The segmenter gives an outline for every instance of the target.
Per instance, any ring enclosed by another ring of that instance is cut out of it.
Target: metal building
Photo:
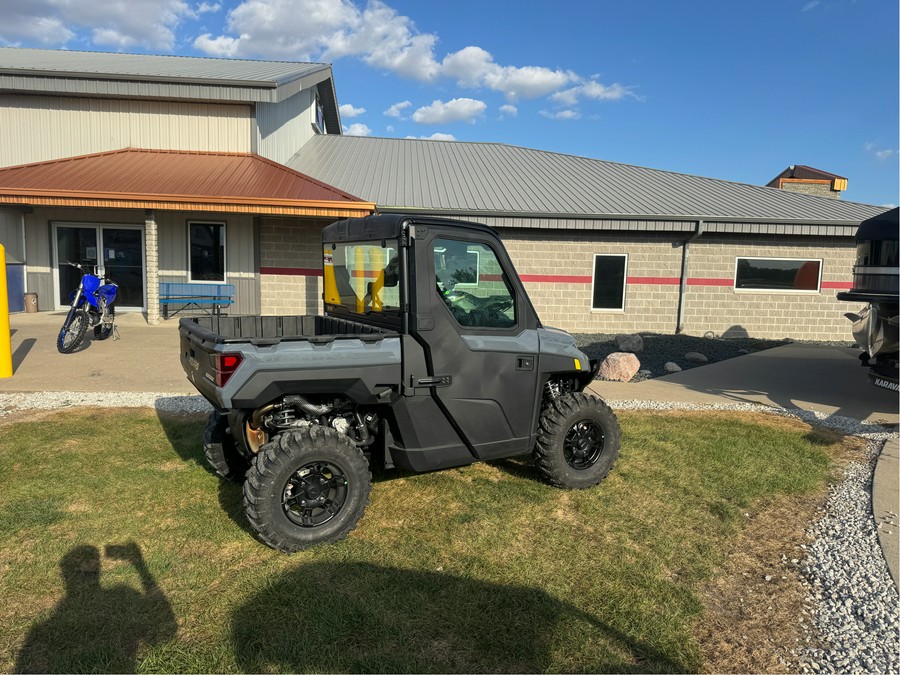
[[[501,144],[343,137],[330,65],[0,48],[0,242],[6,245],[11,278],[22,279],[15,292],[38,292],[41,310],[62,307],[67,292],[59,267],[70,256],[113,266],[130,281],[122,302],[158,321],[158,282],[170,281],[234,283],[238,290],[234,313],[313,313],[320,307],[321,227],[334,219],[378,211],[425,213],[480,221],[498,228],[544,322],[575,331],[657,331],[843,340],[847,325],[834,292],[848,287],[858,223],[885,210],[880,207]]]

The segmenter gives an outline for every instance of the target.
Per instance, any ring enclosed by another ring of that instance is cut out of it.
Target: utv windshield
[[[395,241],[382,242],[344,243],[325,247],[323,260],[324,294],[326,304],[342,306],[346,311],[358,314],[379,313],[396,315],[400,312],[399,271],[398,247]]]

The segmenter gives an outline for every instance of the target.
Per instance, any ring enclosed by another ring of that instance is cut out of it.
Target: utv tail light
[[[218,353],[214,355],[214,366],[216,378],[216,387],[223,387],[241,364],[243,360],[242,356],[238,353]]]

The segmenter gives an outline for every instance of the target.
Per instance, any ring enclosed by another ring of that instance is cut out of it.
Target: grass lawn
[[[347,541],[287,557],[258,544],[244,527],[240,487],[222,482],[204,468],[200,449],[201,419],[158,416],[150,411],[68,411],[3,424],[0,434],[0,670],[67,672],[322,672],[654,672],[697,671],[709,666],[697,629],[706,618],[704,589],[723,567],[747,528],[746,510],[823,493],[842,442],[793,421],[759,415],[622,413],[623,447],[615,470],[599,488],[565,492],[540,484],[530,463],[508,461],[422,475],[377,475],[368,512]]]

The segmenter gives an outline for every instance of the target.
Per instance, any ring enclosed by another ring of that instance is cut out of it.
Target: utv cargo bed
[[[311,315],[290,316],[238,316],[228,317],[212,316],[185,318],[180,319],[180,327],[194,338],[203,342],[215,344],[249,343],[257,345],[274,344],[283,341],[307,341],[315,343],[329,342],[335,339],[348,338],[376,341],[397,333],[370,325],[334,317]]]

